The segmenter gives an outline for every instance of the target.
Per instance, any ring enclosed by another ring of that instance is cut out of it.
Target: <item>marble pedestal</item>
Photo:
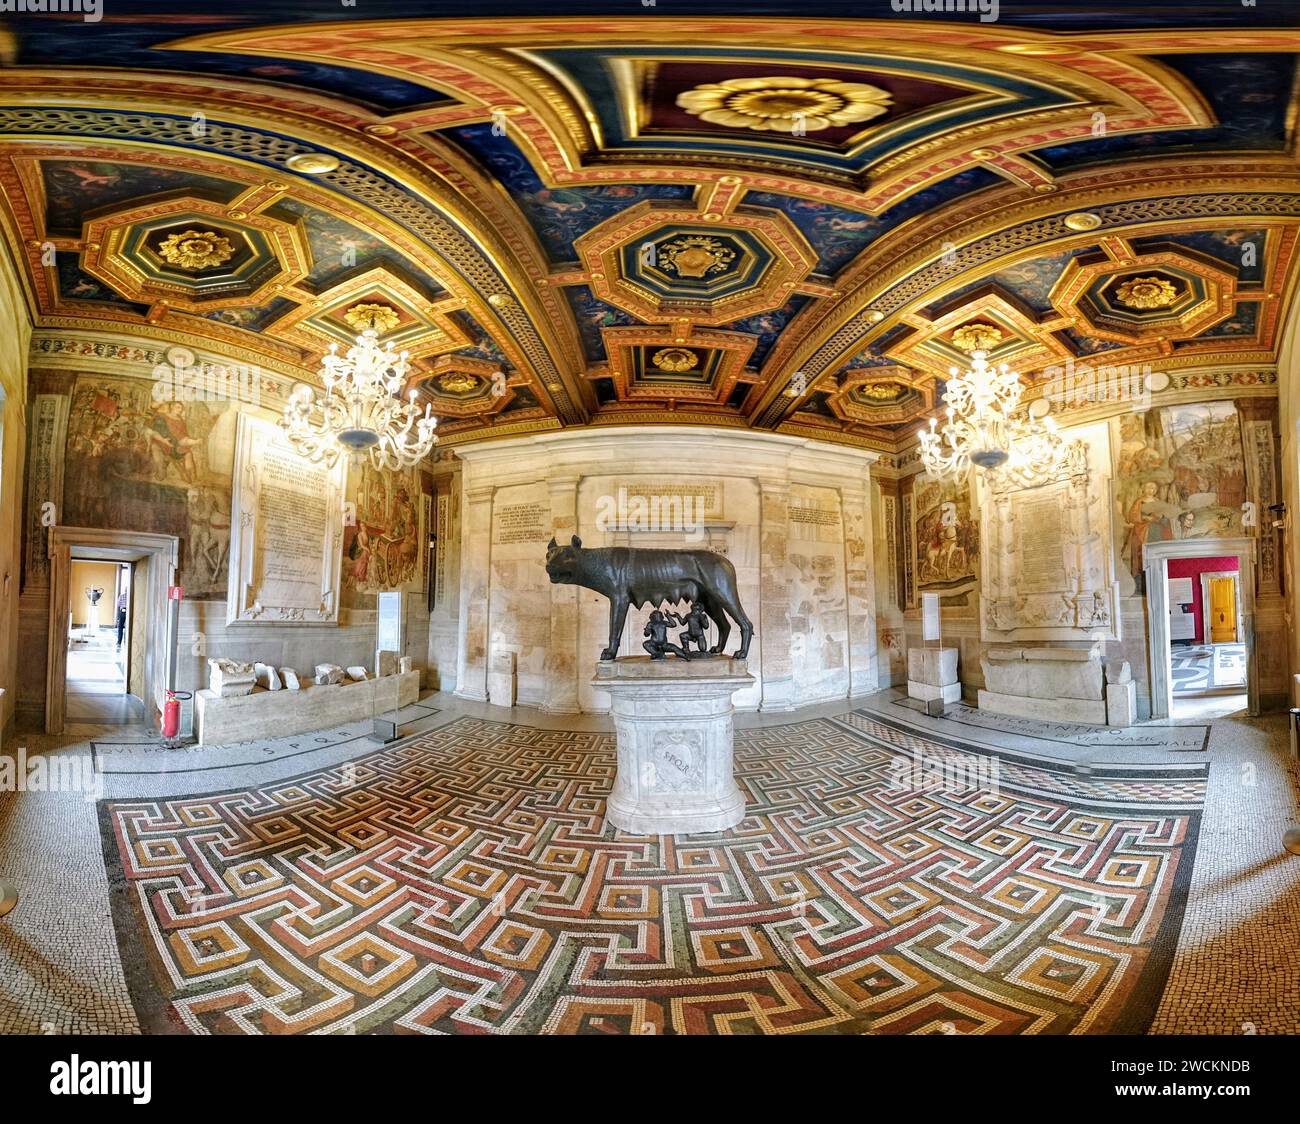
[[[739,823],[745,815],[745,799],[733,777],[734,732],[732,695],[754,683],[744,661],[721,657],[693,660],[628,657],[599,663],[592,685],[609,693],[617,740],[617,772],[605,815],[609,823],[628,833],[676,835],[722,831]]]
[[[936,702],[947,703],[961,701],[962,689],[958,674],[958,661],[959,653],[957,648],[932,648],[914,647],[908,650],[908,671],[907,690],[908,696],[929,703]]]

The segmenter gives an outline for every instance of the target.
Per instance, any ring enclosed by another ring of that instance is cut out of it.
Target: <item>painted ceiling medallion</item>
[[[373,330],[381,335],[390,331],[400,323],[400,316],[393,308],[387,305],[374,303],[359,303],[346,309],[342,314],[343,320],[356,331]]]
[[[900,384],[892,382],[879,382],[862,386],[861,394],[866,398],[878,401],[893,401],[905,390]]]
[[[701,278],[711,273],[723,272],[736,259],[736,252],[717,239],[704,236],[685,236],[674,239],[658,250],[657,260],[660,266],[685,278]]]
[[[169,264],[191,272],[196,272],[222,265],[234,255],[234,246],[226,237],[210,231],[191,230],[170,235],[158,245],[158,254]]]
[[[688,371],[696,367],[698,363],[698,358],[695,353],[685,349],[676,347],[658,350],[652,357],[652,362],[658,369],[670,372],[677,373]]]
[[[439,387],[448,393],[462,395],[476,389],[481,382],[476,375],[464,372],[451,372],[442,376],[438,381]]]
[[[1003,332],[993,325],[981,322],[974,322],[957,328],[952,335],[952,343],[957,347],[968,352],[986,352],[999,344],[1003,338]]]
[[[719,83],[707,83],[679,95],[676,102],[681,108],[709,123],[747,129],[801,134],[870,120],[885,113],[893,100],[887,91],[868,84],[784,76],[729,79]]]
[[[1137,277],[1125,281],[1116,288],[1116,299],[1127,307],[1143,310],[1149,310],[1169,307],[1178,299],[1179,291],[1175,284],[1165,279],[1156,277]]]

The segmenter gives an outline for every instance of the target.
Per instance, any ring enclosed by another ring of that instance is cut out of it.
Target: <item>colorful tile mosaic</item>
[[[117,936],[136,1013],[145,1031],[209,1033],[1040,1033],[1144,1031],[1169,973],[1204,802],[1205,776],[1085,775],[1064,764],[1005,763],[988,783],[934,787],[906,773],[919,758],[952,758],[952,748],[859,711],[850,721],[818,719],[737,734],[737,775],[750,801],[748,818],[729,833],[677,839],[624,835],[603,826],[603,809],[616,764],[610,736],[507,725],[468,717],[356,760],[250,789],[174,798],[104,801],[99,809]]]

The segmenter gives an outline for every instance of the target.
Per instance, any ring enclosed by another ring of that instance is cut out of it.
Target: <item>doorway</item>
[[[1258,714],[1257,657],[1254,647],[1254,539],[1198,539],[1150,544],[1144,548],[1149,601],[1148,636],[1151,665],[1151,717],[1190,721],[1242,712]]]
[[[65,715],[69,721],[113,725],[135,724],[144,721],[144,700],[130,690],[130,614],[134,564],[74,557],[70,561],[70,602],[66,680]]]
[[[180,542],[175,536],[101,529],[54,526],[49,533],[51,572],[45,723],[46,733],[63,733],[65,721],[102,724],[157,723],[173,664],[168,588],[175,582]],[[122,647],[117,644],[119,620],[122,624]]]

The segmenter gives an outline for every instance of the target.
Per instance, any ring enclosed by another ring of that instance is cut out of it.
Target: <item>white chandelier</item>
[[[436,420],[427,402],[422,413],[416,402],[417,392],[411,388],[407,402],[400,397],[409,366],[406,351],[397,354],[390,343],[381,347],[372,321],[342,357],[335,343],[320,365],[324,396],[303,384],[290,396],[280,423],[294,449],[310,461],[333,467],[342,451],[358,458],[367,455],[376,469],[396,470],[413,466],[427,456],[436,440]]]
[[[928,428],[919,432],[921,460],[929,475],[965,479],[973,466],[1025,483],[1056,474],[1067,460],[1067,448],[1052,418],[1021,420],[1012,416],[1022,394],[1020,379],[1005,365],[992,368],[982,347],[971,351],[971,370],[964,374],[954,367],[944,393],[947,420],[941,428],[932,416]]]

